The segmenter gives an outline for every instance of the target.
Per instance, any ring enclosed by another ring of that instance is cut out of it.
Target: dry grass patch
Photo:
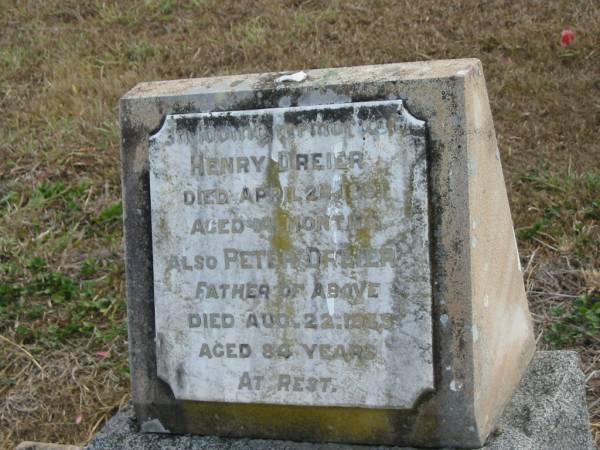
[[[51,442],[64,442],[68,436],[78,437],[78,441],[87,441],[112,414],[125,404],[129,396],[127,387],[119,370],[120,365],[115,365],[114,360],[126,358],[125,349],[114,346],[109,347],[108,356],[103,360],[85,347],[86,342],[77,342],[78,346],[71,348],[63,348],[32,358],[16,347],[7,350],[10,361],[2,369],[3,384],[0,388],[2,399],[0,403],[0,445],[4,448],[12,448],[15,442],[23,440],[20,436],[27,436],[28,440]]]
[[[590,409],[598,443],[600,439],[599,375],[597,329],[599,251],[598,244],[600,149],[597,132],[600,127],[600,10],[596,0],[530,2],[523,0],[512,1],[464,0],[459,2],[363,0],[351,1],[298,0],[245,2],[229,0],[66,1],[0,1],[0,265],[0,379],[0,447],[9,448],[25,438],[82,444],[123,401],[128,389],[122,259],[117,112],[117,99],[137,82],[225,74],[478,56],[484,65],[511,202],[527,277],[526,281],[542,348],[573,347],[581,351],[588,380]],[[578,33],[572,46],[560,46],[559,32],[568,25]]]

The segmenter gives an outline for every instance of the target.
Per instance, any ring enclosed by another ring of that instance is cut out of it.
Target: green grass
[[[519,191],[526,194],[521,197],[522,209],[520,213],[520,221],[523,225],[517,228],[516,233],[521,242],[531,247],[540,242],[544,243],[557,252],[576,256],[579,261],[587,261],[595,265],[600,254],[600,230],[599,226],[600,212],[600,169],[576,174],[562,174],[546,171],[533,171],[519,176],[516,185]]]
[[[64,342],[75,337],[97,338],[100,344],[110,337],[125,338],[125,329],[123,325],[124,301],[121,293],[113,290],[122,278],[122,264],[118,259],[115,264],[107,265],[87,249],[78,259],[63,267],[47,260],[55,255],[82,250],[88,240],[109,242],[117,254],[121,252],[115,244],[120,243],[122,207],[120,200],[98,211],[87,211],[86,205],[95,197],[90,183],[84,180],[72,184],[59,180],[54,182],[42,181],[29,194],[10,191],[2,198],[3,224],[13,226],[1,241],[11,252],[13,257],[0,260],[0,325],[4,329],[12,323],[19,323],[15,330],[18,342],[37,345],[38,349]]]
[[[549,326],[545,337],[547,341],[560,348],[567,347],[572,347],[576,345],[598,345],[600,342],[600,296],[586,295],[581,296],[575,300],[566,308],[562,306],[555,307],[551,311],[552,316],[557,320]]]

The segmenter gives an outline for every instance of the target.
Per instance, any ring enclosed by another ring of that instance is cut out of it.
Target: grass
[[[568,312],[564,306],[558,306],[549,311],[557,319],[549,326],[545,337],[547,341],[557,347],[570,346],[580,343],[584,345],[589,342],[598,341],[598,336],[600,336],[600,297],[585,294],[572,301]]]
[[[600,229],[598,225],[600,218],[600,171],[588,171],[576,175],[543,171],[530,171],[521,175],[515,184],[521,194],[518,201],[521,207],[517,213],[525,224],[515,230],[519,239],[526,247],[541,245],[557,254],[574,255],[580,262],[587,261],[592,265],[600,250]]]
[[[457,2],[266,0],[251,2],[200,0],[182,2],[155,0],[120,2],[84,1],[0,2],[0,333],[0,448],[10,448],[24,439],[83,444],[128,398],[128,383],[123,282],[119,140],[116,103],[119,97],[138,82],[224,74],[477,56],[483,62],[525,274],[525,280],[541,348],[574,348],[580,351],[587,380],[591,420],[596,439],[600,443],[600,352],[598,342],[598,310],[600,286],[600,146],[596,132],[600,127],[600,10],[595,0],[530,2],[524,0],[492,2],[468,0]],[[578,33],[570,47],[560,47],[559,32],[568,25]]]

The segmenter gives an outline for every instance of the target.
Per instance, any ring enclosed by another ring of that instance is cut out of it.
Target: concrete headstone
[[[525,370],[534,346],[512,226],[481,67],[475,59],[308,71],[301,77],[264,74],[140,84],[121,100],[130,348],[134,404],[142,430],[353,443],[477,446],[485,440]]]

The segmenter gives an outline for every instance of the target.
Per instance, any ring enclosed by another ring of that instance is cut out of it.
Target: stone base
[[[48,443],[29,441],[23,441],[13,449],[16,450],[81,450],[81,447],[73,445],[65,445],[52,443]]]
[[[539,351],[535,356],[517,391],[505,411],[496,430],[483,448],[491,450],[525,449],[570,450],[595,450],[591,435],[585,397],[585,384],[578,353],[569,351]],[[327,449],[333,450],[354,449],[367,447],[335,444],[315,444],[253,439],[229,439],[207,436],[152,434],[138,432],[132,408],[128,407],[114,416],[85,449],[90,450],[153,450],[164,449],[181,450],[204,449],[263,449],[294,450]],[[368,447],[383,449],[392,447]]]

